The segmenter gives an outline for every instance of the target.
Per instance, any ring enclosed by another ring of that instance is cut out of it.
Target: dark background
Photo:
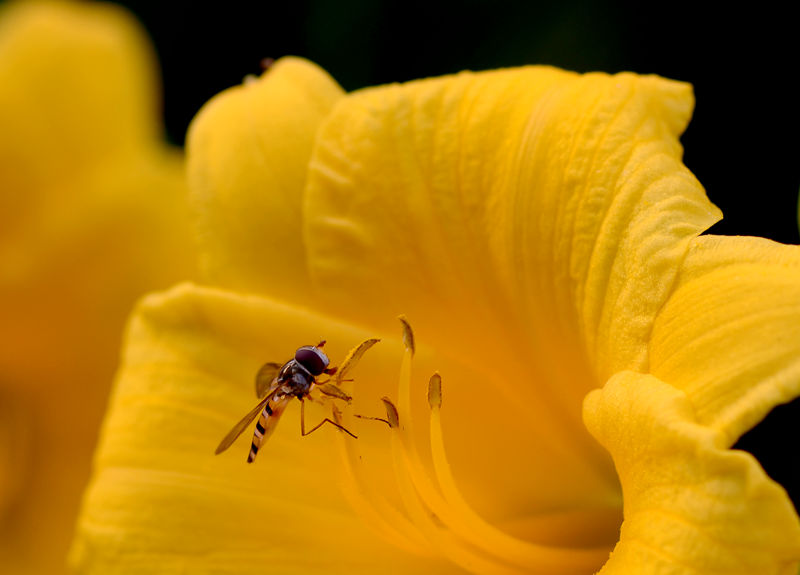
[[[587,0],[564,0],[557,3],[474,0],[423,3],[368,0],[258,2],[231,1],[210,3],[131,0],[123,3],[139,17],[155,41],[164,74],[164,110],[169,138],[180,145],[191,117],[207,99],[251,73],[259,74],[260,59],[292,54],[306,57],[321,65],[346,89],[461,71],[540,63],[581,71],[631,71],[657,74],[693,83],[697,101],[695,116],[684,137],[685,162],[704,185],[712,201],[722,208],[726,219],[711,230],[716,233],[762,236],[788,243],[798,243],[797,200],[800,186],[797,89],[789,87],[798,77],[797,22],[789,7],[760,2],[711,9],[700,2],[591,2]],[[755,454],[770,475],[788,489],[797,508],[800,501],[800,465],[796,452],[800,403],[779,407],[736,445]]]
[[[761,3],[747,3],[747,8],[704,9],[702,3],[660,2],[656,4],[567,0],[556,3],[473,0],[422,3],[368,0],[258,2],[234,0],[204,4],[185,1],[130,0],[122,3],[139,16],[155,41],[163,67],[167,131],[171,140],[181,144],[189,121],[204,102],[224,88],[240,83],[245,75],[260,72],[260,59],[291,54],[307,57],[325,68],[347,91],[370,85],[457,72],[538,63],[550,64],[578,71],[592,71],[654,73],[694,84],[697,103],[695,115],[683,139],[686,163],[707,189],[709,197],[725,212],[725,220],[713,229],[717,233],[758,235],[789,243],[798,243],[797,202],[799,185],[798,90],[789,86],[798,79],[797,21],[788,9]]]

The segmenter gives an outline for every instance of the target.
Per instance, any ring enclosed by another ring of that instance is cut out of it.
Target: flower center
[[[596,572],[608,557],[610,548],[605,545],[593,548],[576,548],[520,539],[489,523],[474,510],[459,490],[447,457],[441,420],[443,401],[442,380],[437,372],[430,377],[428,387],[430,455],[431,464],[425,464],[417,448],[414,431],[415,422],[411,416],[412,377],[411,367],[415,349],[413,332],[406,319],[402,317],[405,351],[400,370],[397,406],[388,398],[383,398],[391,431],[391,457],[397,489],[400,495],[398,503],[392,503],[384,495],[386,490],[368,481],[358,442],[342,438],[343,460],[352,504],[363,519],[388,540],[407,551],[424,556],[445,558],[470,573],[493,575],[513,575],[527,573],[568,574],[586,574]]]

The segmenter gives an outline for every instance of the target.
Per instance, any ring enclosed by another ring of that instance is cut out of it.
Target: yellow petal
[[[691,402],[699,422],[720,432],[729,446],[763,418],[775,405],[789,401],[800,395],[800,247],[777,244],[762,238],[702,236],[694,242],[678,278],[675,291],[655,322],[651,345],[651,372],[659,378],[684,391]]]
[[[541,387],[556,386],[574,411],[595,378],[586,374],[586,348],[599,382],[618,369],[645,366],[653,318],[666,299],[689,241],[720,217],[698,183],[682,164],[678,137],[688,121],[693,103],[690,86],[655,77],[578,75],[547,68],[524,68],[433,79],[360,91],[342,100],[322,127],[311,163],[305,225],[311,275],[331,304],[370,325],[384,328],[398,312],[406,313],[433,344],[485,365],[487,361],[512,365],[524,373],[542,364],[578,366],[565,369],[566,377],[536,374]]]
[[[144,291],[168,286],[171,282],[193,276],[194,255],[190,247],[188,215],[183,203],[185,189],[182,158],[165,152],[147,153],[145,158],[123,158],[109,164],[89,175],[64,185],[81,187],[81,193],[69,199],[62,197],[45,203],[24,229],[20,229],[6,242],[0,242],[0,307],[4,319],[0,328],[0,340],[15,344],[0,348],[0,369],[6,376],[6,384],[16,383],[51,390],[54,377],[64,382],[67,371],[89,369],[81,377],[102,378],[104,390],[115,366],[121,329],[133,303]]]
[[[0,368],[7,383],[51,387],[53,378],[74,367],[87,368],[83,360],[92,357],[91,376],[84,371],[77,379],[108,378],[113,371],[121,327],[134,300],[145,290],[162,287],[191,275],[194,268],[185,206],[184,159],[159,138],[156,106],[155,62],[141,29],[129,15],[113,5],[58,2],[13,2],[4,7],[0,24],[0,120],[0,276],[0,340],[15,344],[0,346]]]
[[[207,225],[209,274],[219,284],[277,295],[371,326],[376,335],[394,332],[393,317],[405,311],[438,357],[451,360],[455,382],[447,435],[456,438],[450,454],[458,475],[472,478],[464,488],[471,503],[495,520],[526,522],[544,509],[579,510],[614,507],[618,502],[616,479],[605,456],[581,427],[581,398],[615,369],[647,365],[647,341],[656,311],[663,305],[688,242],[719,216],[681,163],[678,137],[689,118],[693,99],[687,86],[652,77],[590,75],[583,77],[545,67],[460,76],[364,91],[341,99],[320,130],[310,162],[301,148],[281,163],[300,166],[288,185],[262,180],[264,155],[236,128],[242,110],[252,109],[243,93],[283,94],[278,69],[219,103],[223,109],[214,120],[214,103],[195,124],[190,142],[192,181]],[[304,180],[306,166],[310,167],[300,220],[290,215],[271,228],[263,219],[284,212],[268,203],[297,197],[293,185]],[[491,397],[492,407],[481,412],[482,426],[471,425],[475,397]],[[528,489],[527,474],[547,464],[560,471],[537,479],[537,490]],[[312,298],[303,288],[305,252],[317,292]],[[283,140],[260,129],[269,151]],[[525,457],[514,457],[522,443],[502,438],[526,437]],[[490,490],[501,472],[509,488]],[[297,247],[295,231],[307,242]]]
[[[720,216],[681,161],[678,137],[688,121],[693,102],[690,87],[655,77],[578,75],[549,68],[525,68],[433,79],[360,91],[341,100],[321,128],[310,165],[305,220],[311,274],[327,307],[385,334],[397,313],[407,313],[421,340],[462,367],[457,374],[442,372],[456,397],[446,436],[458,438],[449,449],[457,476],[471,478],[466,497],[482,512],[527,521],[548,509],[582,510],[614,507],[618,502],[618,484],[606,458],[582,427],[581,404],[584,395],[620,368],[645,367],[652,321],[667,297],[689,241]],[[468,414],[478,396],[489,402],[477,427]],[[510,489],[491,489],[507,470]],[[535,491],[514,481],[536,475]],[[515,501],[524,501],[525,519],[511,511]]]
[[[88,478],[90,460],[117,359],[123,325],[134,301],[144,292],[190,276],[194,267],[183,197],[185,193],[183,157],[160,140],[155,60],[139,25],[119,7],[98,3],[8,2],[0,10],[0,319],[0,488],[0,571],[17,574],[62,574],[81,493]]]
[[[609,561],[601,571],[601,575],[676,573],[706,575],[713,573],[795,575],[800,559],[800,522],[784,490],[768,478],[754,458],[745,452],[727,450],[727,439],[723,434],[700,423],[690,399],[686,394],[650,375],[622,372],[611,379],[603,389],[592,392],[586,399],[584,413],[587,427],[612,454],[622,484],[625,516],[620,539]]]
[[[118,154],[129,153],[155,138],[159,131],[155,57],[142,31],[124,11],[110,4],[53,2],[10,2],[3,6],[0,28],[0,123],[3,131],[0,140],[0,179],[5,187],[0,197],[0,237],[25,223],[25,217],[49,198],[42,193],[61,191],[62,183]]]
[[[305,241],[301,224],[303,194],[309,157],[318,126],[343,92],[326,73],[309,62],[296,58],[285,58],[274,64],[261,78],[227,90],[210,101],[193,121],[188,138],[189,175],[197,217],[203,268],[209,283],[284,296],[299,296],[308,289],[305,259]]]
[[[159,573],[236,573],[270,571],[285,573],[377,573],[389,568],[419,573],[420,560],[377,538],[347,504],[340,491],[339,460],[335,447],[339,431],[324,428],[307,437],[299,436],[299,403],[294,400],[252,466],[245,462],[252,434],[236,442],[227,452],[215,457],[214,451],[221,438],[256,402],[252,380],[264,360],[287,360],[297,346],[327,338],[326,350],[331,358],[342,359],[350,347],[367,338],[363,331],[276,301],[184,285],[164,294],[150,296],[141,304],[130,325],[122,370],[118,377],[95,462],[95,471],[80,518],[71,560],[81,572],[108,575],[149,571],[157,567]],[[357,377],[370,373],[370,366],[390,359],[377,345],[354,370]],[[371,423],[374,433],[386,436],[386,430]],[[449,572],[434,565],[431,572]]]

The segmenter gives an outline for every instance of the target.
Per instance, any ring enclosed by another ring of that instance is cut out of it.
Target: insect
[[[256,374],[256,395],[261,401],[232,428],[220,443],[215,452],[219,454],[227,450],[259,414],[247,460],[248,464],[254,460],[261,446],[273,432],[282,414],[293,397],[301,401],[301,436],[308,435],[328,422],[353,437],[358,438],[343,426],[327,417],[310,430],[305,431],[305,399],[320,401],[309,394],[316,388],[325,396],[350,402],[351,398],[338,386],[345,380],[344,376],[358,361],[367,350],[380,340],[368,339],[350,351],[339,368],[330,366],[330,359],[321,348],[327,343],[323,340],[314,346],[303,346],[297,349],[294,358],[281,365],[271,362],[264,364]],[[324,374],[330,378],[323,382],[318,382],[316,378]]]

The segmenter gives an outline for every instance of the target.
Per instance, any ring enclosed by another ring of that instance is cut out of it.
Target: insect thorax
[[[315,381],[315,377],[301,364],[295,360],[291,360],[284,365],[279,374],[278,380],[283,383],[283,389],[285,394],[301,397],[309,393],[311,386]]]

